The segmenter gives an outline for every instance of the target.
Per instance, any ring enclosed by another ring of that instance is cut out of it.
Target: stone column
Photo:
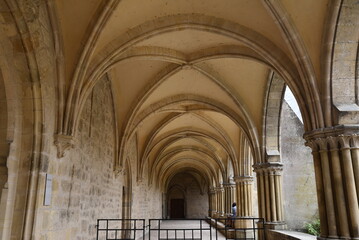
[[[209,199],[209,216],[213,218],[215,214],[216,207],[214,206],[216,206],[215,199],[216,198],[215,191],[213,188],[211,188],[208,193]]]
[[[253,223],[251,219],[244,219],[247,217],[253,217],[252,200],[253,176],[235,176],[234,179],[236,183],[236,187],[237,201],[236,199],[237,207],[237,217],[241,217],[241,219],[236,219],[234,224],[237,229],[246,228],[253,228]],[[245,237],[252,237],[254,232],[250,231],[244,231],[236,230],[236,237],[241,239]]]
[[[218,204],[218,216],[219,218],[224,217],[224,189],[223,187],[219,187],[217,188]]]
[[[222,206],[223,201],[222,198],[222,192],[224,192],[224,189],[221,187],[215,187],[214,190],[214,205],[213,217],[216,218],[220,218],[223,211]]]
[[[211,202],[212,209],[211,216],[212,218],[216,218],[218,214],[217,215],[218,211],[218,205],[217,200],[218,202],[218,196],[217,191],[215,187],[213,187],[210,192],[212,197]]]
[[[225,206],[224,211],[225,209],[225,215],[228,216],[231,214],[232,210],[232,203],[235,202],[235,183],[224,183],[223,186],[224,186],[225,198]]]
[[[237,216],[242,217],[249,217],[253,216],[252,207],[252,191],[253,177],[251,176],[238,176],[234,178],[234,179],[236,183],[237,203]]]
[[[305,134],[306,145],[312,148],[316,179],[317,194],[321,226],[321,237],[330,239],[332,238],[359,239],[359,218],[358,195],[358,173],[359,169],[358,162],[358,140],[359,127],[353,126],[345,126],[341,125],[335,127],[316,130]]]
[[[282,177],[283,165],[278,162],[270,162],[266,163],[262,163],[254,165],[254,171],[256,172],[257,180],[257,185],[259,209],[259,216],[264,218],[267,226],[272,229],[283,229],[287,226],[285,226],[283,210],[282,183]]]

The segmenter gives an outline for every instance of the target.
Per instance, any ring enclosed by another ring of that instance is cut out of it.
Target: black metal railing
[[[181,220],[175,219],[149,219],[149,240],[155,239],[158,240],[182,240],[186,239],[191,240],[198,240],[207,239],[212,240],[213,230],[216,231],[207,223],[207,219],[185,219]],[[180,224],[184,222],[186,224]]]
[[[144,239],[145,233],[145,219],[97,219],[97,240],[129,240]]]
[[[97,220],[97,236],[96,240],[203,240],[220,240],[224,239],[245,240],[265,240],[264,225],[264,218],[234,217],[230,218],[217,218],[195,219],[149,219],[147,225],[145,219],[101,219]]]
[[[264,223],[264,218],[240,217],[231,217],[229,218],[219,218],[211,219],[211,225],[217,230],[216,234],[218,234],[218,231],[222,233],[227,239],[244,240],[265,240]]]

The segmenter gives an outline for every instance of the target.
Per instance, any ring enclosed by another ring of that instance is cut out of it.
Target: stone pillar
[[[214,189],[212,187],[209,191],[208,196],[209,194],[209,216],[213,218],[215,217],[216,205],[216,193]]]
[[[252,191],[253,177],[251,176],[239,176],[234,178],[235,182],[236,182],[237,204],[237,216],[242,217],[251,217],[253,216],[252,201]]]
[[[224,217],[224,188],[222,187],[218,187],[216,188],[217,192],[217,202],[218,206],[217,208],[218,216],[219,218]]]
[[[254,165],[254,171],[256,172],[257,180],[257,184],[259,212],[259,216],[265,219],[267,227],[274,229],[283,229],[287,226],[285,226],[283,210],[282,183],[282,177],[283,165],[278,162],[270,162],[266,163],[262,163]]]
[[[236,229],[250,228],[254,228],[252,219],[246,219],[246,217],[253,217],[252,200],[253,176],[237,176],[233,178],[235,179],[236,187],[237,201],[236,199],[237,207],[237,217],[241,217],[241,219],[235,219],[234,225]],[[236,230],[235,237],[239,239],[250,238],[254,238],[254,232],[250,230],[242,231],[244,230]]]
[[[321,225],[321,238],[332,238],[359,239],[359,218],[358,195],[359,166],[358,165],[358,140],[359,127],[347,127],[342,125],[330,128],[316,130],[305,134],[306,145],[311,147],[313,156],[316,179],[317,195]]]
[[[228,216],[231,214],[232,210],[232,203],[235,202],[235,183],[224,183],[223,186],[224,186],[225,202],[225,206],[224,211],[225,209],[225,215]]]
[[[220,215],[221,209],[221,198],[222,196],[221,191],[224,190],[220,187],[217,187],[213,188],[214,195],[213,198],[213,211],[212,209],[213,216],[211,217],[215,218],[219,218],[221,214]]]

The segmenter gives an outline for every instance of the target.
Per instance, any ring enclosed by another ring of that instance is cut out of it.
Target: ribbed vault
[[[64,87],[59,94],[64,100],[59,109],[58,135],[75,136],[83,106],[93,87],[106,74],[111,82],[116,110],[117,140],[117,150],[116,170],[123,169],[125,160],[134,139],[136,143],[137,162],[131,164],[138,180],[148,178],[149,183],[165,189],[171,178],[180,172],[188,171],[205,181],[207,187],[215,187],[236,177],[252,176],[252,164],[266,162],[263,155],[263,135],[279,135],[272,129],[266,129],[263,116],[269,78],[273,72],[291,88],[301,110],[306,130],[320,128],[324,124],[317,85],[315,78],[319,71],[316,55],[318,48],[305,49],[307,42],[319,44],[322,28],[319,24],[307,29],[302,15],[297,15],[291,3],[274,1],[211,1],[193,1],[190,5],[180,1],[168,1],[165,5],[160,1],[120,1],[112,0],[85,5],[79,1],[73,8],[85,7],[83,17],[78,21],[78,25],[89,26],[89,30],[70,35],[69,22],[64,20],[60,24],[65,36],[62,47],[70,60],[65,64],[68,68],[62,83]],[[74,18],[68,14],[68,5],[57,3],[61,17]],[[300,6],[308,12],[314,12],[313,7],[321,8],[325,2]],[[324,21],[324,11],[313,15],[319,21]],[[85,39],[83,48],[73,43]],[[77,59],[73,52],[76,47],[79,55]],[[273,108],[273,113],[278,113],[279,106]],[[90,22],[90,14],[97,17]],[[76,67],[70,64],[78,59]],[[164,11],[156,11],[160,5]],[[303,34],[303,38],[297,37],[299,32]]]

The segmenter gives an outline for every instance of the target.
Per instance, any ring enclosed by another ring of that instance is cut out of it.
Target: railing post
[[[100,220],[97,220],[97,227],[96,225],[97,230],[96,233],[97,231],[96,236],[96,240],[98,240],[99,234],[99,228],[100,222],[99,224]]]
[[[149,219],[149,239],[147,240],[151,240],[151,219]]]
[[[106,239],[108,239],[108,220],[106,220]]]

